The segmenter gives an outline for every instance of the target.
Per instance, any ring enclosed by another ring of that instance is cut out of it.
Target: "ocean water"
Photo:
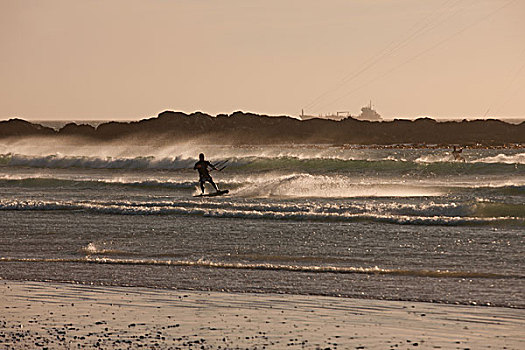
[[[78,145],[38,140],[19,140],[0,143],[0,279],[58,281],[88,284],[244,292],[313,294],[347,297],[486,305],[525,308],[525,273],[524,244],[525,222],[525,149],[467,149],[463,151],[464,162],[453,162],[450,150],[440,149],[340,147],[325,145],[247,146],[204,146],[192,143],[154,147],[138,146],[131,144]],[[225,170],[211,173],[221,189],[229,189],[229,196],[196,198],[198,176],[192,168],[200,151],[212,162],[227,161]]]

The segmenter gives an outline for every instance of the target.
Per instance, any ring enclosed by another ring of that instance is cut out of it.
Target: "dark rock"
[[[281,144],[285,143],[376,144],[384,145],[405,143],[418,144],[453,144],[470,145],[479,144],[487,146],[496,145],[500,146],[510,143],[525,143],[525,122],[515,125],[496,120],[455,121],[441,122],[428,118],[421,118],[413,121],[407,120],[400,120],[376,122],[364,121],[348,118],[339,121],[315,118],[302,121],[291,117],[259,115],[251,113],[235,112],[230,115],[221,114],[215,117],[199,112],[191,114],[169,111],[164,111],[157,117],[134,122],[109,122],[101,124],[96,128],[88,125],[67,124],[58,131],[18,119],[0,122],[0,138],[37,136],[56,137],[74,136],[79,138],[78,142],[97,141],[134,140],[143,144],[163,144],[200,138],[210,143],[229,144]]]

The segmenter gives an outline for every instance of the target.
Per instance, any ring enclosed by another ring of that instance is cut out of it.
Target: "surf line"
[[[224,269],[230,269],[261,270],[295,272],[318,273],[353,274],[380,275],[389,275],[423,277],[448,278],[475,278],[498,279],[525,279],[524,275],[490,273],[480,272],[440,270],[414,270],[392,269],[384,269],[377,267],[353,267],[319,266],[283,265],[266,263],[252,264],[216,262],[205,260],[189,261],[191,260],[157,260],[135,259],[97,258],[87,256],[83,258],[12,258],[0,257],[0,262],[51,263],[74,263],[97,264],[128,265],[146,265],[169,266],[198,267],[202,267]]]

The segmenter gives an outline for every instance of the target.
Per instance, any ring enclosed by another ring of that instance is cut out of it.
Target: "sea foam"
[[[524,205],[504,206],[495,206],[491,209],[476,203],[466,205],[432,203],[421,206],[411,204],[387,203],[376,205],[367,203],[344,205],[338,208],[331,205],[313,204],[297,205],[266,205],[245,203],[243,204],[233,203],[227,200],[215,201],[191,201],[159,202],[118,202],[86,201],[82,202],[40,201],[0,201],[0,211],[12,211],[33,210],[46,211],[69,210],[82,210],[95,213],[123,215],[195,215],[218,218],[233,218],[257,220],[303,220],[325,222],[357,222],[364,221],[393,224],[462,226],[467,225],[516,225],[521,226],[525,224],[525,217],[517,215],[524,209]]]

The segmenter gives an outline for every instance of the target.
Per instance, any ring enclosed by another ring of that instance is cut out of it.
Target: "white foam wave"
[[[442,155],[444,154],[426,154],[428,155],[423,155],[419,157],[414,161],[417,163],[435,163],[446,162],[450,162],[454,160],[452,155],[450,154]]]
[[[306,169],[314,169],[332,171],[344,169],[350,170],[359,169],[366,171],[373,169],[389,171],[397,170],[403,172],[422,164],[449,163],[454,162],[452,155],[448,153],[418,155],[416,151],[410,156],[403,154],[346,154],[330,153],[318,155],[307,152],[300,154],[297,150],[291,153],[285,150],[281,154],[273,152],[268,156],[268,151],[263,148],[258,148],[259,154],[255,154],[256,149],[244,154],[235,150],[222,150],[213,152],[209,159],[230,159],[229,168],[236,168],[249,165],[249,170],[260,170],[295,169],[299,167]],[[152,155],[145,151],[143,155],[128,155],[124,154],[110,155],[85,155],[83,150],[80,155],[55,152],[39,155],[11,153],[0,155],[0,166],[15,166],[64,169],[69,168],[96,169],[160,169],[165,170],[192,169],[197,157],[186,152],[175,152],[167,156],[162,152]],[[525,153],[509,155],[503,154],[488,157],[478,153],[468,156],[466,163],[509,164],[525,164]]]
[[[82,249],[89,254],[94,254],[100,251],[95,245],[93,242],[90,242],[87,246]]]
[[[333,199],[352,198],[386,198],[441,197],[454,193],[490,191],[493,195],[499,192],[503,195],[523,192],[525,177],[517,176],[511,178],[488,177],[484,179],[468,177],[407,179],[403,177],[399,178],[371,177],[360,177],[341,175],[314,175],[306,173],[285,174],[279,173],[260,173],[249,176],[222,174],[215,179],[221,188],[230,190],[231,195],[239,199],[254,198],[278,198],[282,199],[301,198],[329,198]],[[115,177],[114,172],[73,172],[67,171],[62,174],[55,171],[51,173],[41,172],[35,176],[11,174],[0,175],[0,187],[53,188],[97,189],[108,190],[110,186],[120,186],[146,189],[167,190],[194,190],[196,195],[199,191],[194,172],[155,173],[149,172],[126,172]]]
[[[473,156],[466,160],[466,163],[477,163],[500,164],[525,164],[525,153],[513,154],[510,155],[501,153],[500,154],[493,156],[477,158],[473,158]],[[421,156],[414,161],[417,163],[434,163],[455,162],[453,155],[449,153],[444,155],[442,154],[429,154]]]
[[[87,246],[83,247],[80,251],[88,256],[95,255],[137,255],[133,253],[117,249],[112,249],[110,243],[109,245],[110,247],[106,247],[106,242],[97,243],[93,242],[90,242]]]
[[[434,186],[388,182],[384,181],[381,183],[362,180],[340,175],[313,175],[305,173],[282,175],[274,174],[260,175],[255,178],[251,177],[247,178],[248,185],[241,187],[235,195],[250,197],[302,197],[331,198],[374,197],[405,197],[438,196],[442,194],[441,190]]]
[[[252,263],[230,262],[214,261],[202,259],[198,260],[167,260],[145,259],[130,259],[99,257],[71,258],[18,258],[0,257],[0,261],[12,262],[41,263],[60,263],[64,262],[96,264],[133,265],[149,265],[195,267],[200,267],[226,269],[265,270],[295,272],[324,273],[355,274],[370,274],[411,276],[445,278],[525,278],[521,275],[508,275],[483,272],[439,270],[413,270],[381,268],[377,266],[369,267],[343,266],[319,265],[292,265],[265,263]]]
[[[197,201],[159,202],[68,202],[24,201],[0,201],[0,210],[82,210],[99,213],[126,215],[194,215],[219,218],[286,220],[332,221],[345,222],[366,221],[399,224],[426,225],[462,225],[513,224],[524,225],[525,218],[509,216],[485,217],[467,216],[475,211],[475,204],[467,206],[433,203],[423,206],[394,203],[384,203],[377,205],[370,203],[359,204],[355,203],[338,207],[334,205],[325,205],[317,203],[295,204],[290,205],[282,204],[267,204],[233,203],[226,200],[208,201]]]
[[[525,153],[521,153],[519,154],[507,155],[503,154],[499,154],[495,156],[482,158],[474,161],[474,162],[479,163],[494,163],[515,164],[525,164]]]

